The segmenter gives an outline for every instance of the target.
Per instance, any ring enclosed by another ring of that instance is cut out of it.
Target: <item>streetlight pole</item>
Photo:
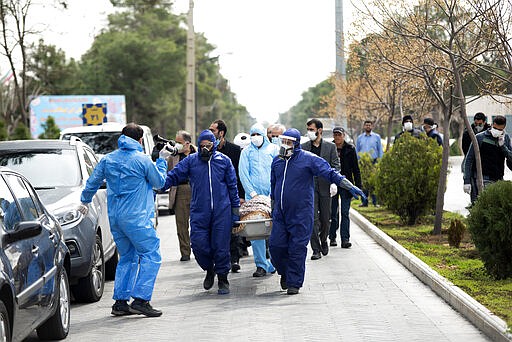
[[[343,20],[343,0],[335,0],[335,18],[336,32],[335,36],[336,58],[336,76],[339,80],[334,84],[344,83],[346,79],[345,61],[344,54],[344,43]],[[345,106],[344,102],[345,98],[344,94],[341,94],[341,89],[335,92],[336,94],[336,106],[335,121],[343,126],[347,128],[347,118],[344,112],[345,110]]]
[[[195,36],[193,22],[193,12],[194,4],[193,0],[189,0],[189,9],[187,17],[188,30],[187,33],[187,52],[186,56],[187,70],[186,99],[186,115],[185,128],[191,135],[192,141],[196,141],[196,116],[195,109],[196,107],[195,90]]]

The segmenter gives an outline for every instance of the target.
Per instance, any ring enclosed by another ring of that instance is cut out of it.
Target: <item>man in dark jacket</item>
[[[479,146],[484,186],[485,186],[503,179],[504,175],[504,162],[506,161],[507,167],[512,171],[512,149],[510,137],[505,133],[506,119],[504,116],[499,115],[494,117],[492,127],[489,129],[476,135]],[[471,143],[464,164],[464,191],[471,195],[471,203],[474,203],[478,195],[476,180],[476,174],[475,155],[473,145]]]
[[[402,119],[402,124],[403,128],[402,132],[398,133],[395,137],[395,141],[401,137],[403,133],[408,133],[412,135],[414,137],[419,138],[421,133],[420,129],[414,128],[414,126],[413,119],[411,115],[405,115]]]
[[[351,247],[350,238],[350,223],[349,212],[352,195],[349,191],[338,186],[336,195],[332,197],[331,218],[331,222],[329,234],[330,246],[337,246],[336,237],[336,232],[339,224],[340,229],[341,243],[341,248],[347,248]],[[361,188],[361,176],[355,146],[345,141],[345,130],[341,127],[335,127],[333,130],[334,141],[340,161],[341,169],[340,173],[359,188]],[[341,221],[340,223],[338,208],[341,199]]]
[[[472,129],[475,135],[483,131],[484,131],[488,130],[491,126],[486,122],[487,119],[484,113],[480,112],[479,112],[474,115],[474,121],[471,125],[471,129]],[[467,129],[466,129],[463,134],[462,139],[462,147],[464,155],[465,156],[466,156],[470,146],[471,142],[471,138],[469,133]]]
[[[216,120],[210,125],[209,129],[214,135],[218,145],[217,150],[229,157],[235,169],[237,181],[237,187],[240,200],[243,204],[245,197],[245,191],[241,183],[239,176],[239,163],[241,152],[241,148],[237,145],[230,142],[226,139],[227,129],[225,122],[221,119]],[[230,243],[231,267],[231,272],[237,273],[240,269],[239,259],[240,259],[243,253],[244,247],[247,248],[241,237],[232,233]]]
[[[440,134],[437,130],[437,125],[432,118],[426,117],[428,118],[424,118],[422,127],[427,136],[433,139],[435,139],[439,146],[443,146],[443,139]]]

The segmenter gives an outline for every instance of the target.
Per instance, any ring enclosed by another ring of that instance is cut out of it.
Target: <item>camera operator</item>
[[[154,209],[153,188],[161,188],[165,183],[165,174],[167,167],[165,159],[171,154],[168,148],[162,148],[155,164],[143,153],[142,143],[143,131],[141,127],[134,123],[129,123],[123,128],[122,133],[118,140],[118,149],[104,156],[100,161],[89,178],[81,195],[82,204],[79,210],[85,215],[88,210],[88,205],[96,192],[106,179],[108,190],[108,215],[110,223],[110,228],[120,256],[116,271],[113,298],[116,302],[112,307],[112,315],[118,316],[134,314],[141,314],[151,317],[161,316],[162,312],[152,307],[150,303],[156,278],[161,264],[160,241],[153,228],[151,219],[154,215]],[[133,302],[128,306],[129,297],[133,298]],[[172,146],[163,145],[173,150]]]

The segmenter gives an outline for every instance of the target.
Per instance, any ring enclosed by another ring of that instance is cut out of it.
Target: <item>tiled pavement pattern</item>
[[[71,331],[66,341],[306,341],[433,341],[437,342],[448,341],[490,341],[482,333],[423,284],[354,224],[351,228],[353,248],[347,250],[332,246],[329,255],[317,261],[309,261],[309,249],[305,283],[298,296],[289,296],[280,290],[278,274],[253,279],[254,264],[252,256],[241,259],[242,273],[229,275],[231,294],[223,296],[216,295],[216,284],[211,291],[202,290],[203,273],[193,259],[189,262],[180,262],[174,216],[161,216],[158,231],[161,238],[163,261],[156,286],[152,304],[165,312],[161,318],[144,318],[140,316],[110,317],[113,282],[107,282],[105,293],[100,302],[91,304],[73,304],[71,314]]]

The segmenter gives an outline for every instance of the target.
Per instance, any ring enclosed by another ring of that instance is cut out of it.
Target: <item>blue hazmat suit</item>
[[[182,160],[171,170],[167,174],[164,190],[177,185],[181,182],[189,179],[192,193],[190,207],[191,247],[197,262],[204,271],[213,269],[216,274],[224,275],[228,273],[231,267],[230,258],[230,240],[233,222],[232,213],[232,208],[239,208],[240,204],[238,194],[236,172],[228,156],[216,151],[217,145],[213,132],[205,130],[199,135],[198,142],[199,147],[202,141],[207,140],[213,143],[212,153],[206,162],[201,159],[201,151],[191,154]]]
[[[116,270],[113,300],[129,300],[130,297],[150,301],[161,262],[160,247],[160,241],[153,226],[151,219],[154,215],[154,201],[153,188],[161,188],[165,181],[165,174],[167,170],[167,162],[161,158],[157,159],[155,165],[143,151],[141,144],[128,136],[121,135],[118,141],[118,149],[104,156],[94,170],[81,194],[81,202],[90,203],[93,196],[106,179],[107,186],[108,214],[110,227],[120,257]]]
[[[239,163],[239,177],[245,191],[245,199],[250,200],[254,195],[261,195],[270,196],[270,177],[272,161],[279,154],[279,148],[277,145],[270,143],[266,135],[266,129],[260,124],[254,124],[250,130],[250,135],[257,133],[263,137],[263,144],[259,147],[251,143],[242,151]],[[266,245],[265,240],[252,240],[251,242],[256,266],[262,268],[267,272],[274,272],[275,269],[271,262],[266,257]]]
[[[330,183],[339,185],[345,177],[331,167],[327,161],[310,152],[302,150],[300,144],[300,132],[293,128],[289,128],[282,135],[295,138],[292,155],[287,160],[279,157],[274,158],[271,170],[271,198],[273,202],[273,211],[272,215],[273,223],[272,231],[269,240],[269,246],[272,262],[278,273],[285,278],[288,287],[300,288],[303,284],[305,271],[305,263],[307,252],[307,247],[313,230],[314,218],[314,176],[326,178]]]

